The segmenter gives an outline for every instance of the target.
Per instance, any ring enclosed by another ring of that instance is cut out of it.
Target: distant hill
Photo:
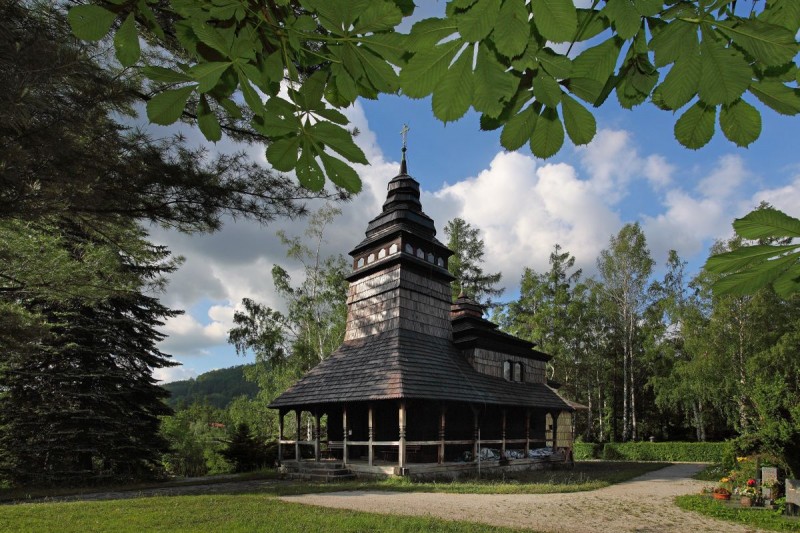
[[[233,367],[206,372],[193,379],[177,381],[162,385],[162,387],[171,392],[171,397],[167,400],[167,404],[174,408],[184,405],[189,405],[197,401],[207,400],[210,405],[223,409],[235,398],[242,395],[246,395],[251,398],[255,397],[258,391],[258,387],[255,383],[245,380],[243,373],[245,368],[253,365],[240,365]]]

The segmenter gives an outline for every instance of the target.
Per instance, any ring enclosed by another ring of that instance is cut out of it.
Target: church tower
[[[399,174],[388,183],[388,194],[381,213],[368,223],[365,238],[349,253],[353,258],[353,273],[347,278],[350,283],[348,295],[348,312],[345,342],[400,329],[447,339],[453,337],[450,318],[451,294],[450,283],[453,277],[447,269],[447,260],[454,253],[437,239],[434,221],[422,211],[419,183],[407,173],[406,148],[404,139],[403,154]]]

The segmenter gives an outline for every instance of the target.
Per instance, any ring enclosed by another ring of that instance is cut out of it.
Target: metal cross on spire
[[[403,143],[402,148],[402,155],[400,173],[402,175],[407,175],[407,164],[406,160],[407,142],[407,135],[410,130],[407,124],[403,124],[400,134],[401,134]]]
[[[403,124],[403,128],[402,128],[400,133],[402,137],[403,145],[403,151],[405,151],[407,147],[407,134],[410,130],[410,129],[407,124]]]

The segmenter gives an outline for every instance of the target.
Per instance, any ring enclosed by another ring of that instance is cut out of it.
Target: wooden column
[[[473,407],[473,422],[474,428],[473,451],[473,461],[478,461],[479,447],[479,425],[478,410]]]
[[[348,432],[347,413],[347,409],[346,405],[342,405],[343,444],[343,464],[347,466],[348,454]]]
[[[301,439],[301,412],[300,408],[295,410],[296,416],[296,429],[295,452],[295,460],[299,462],[301,458],[300,451],[300,445],[299,443]]]
[[[277,459],[279,464],[281,464],[283,459],[283,446],[281,441],[284,439],[284,419],[285,413],[283,410],[279,410],[278,428],[279,432],[278,445],[278,454]]]
[[[445,437],[446,415],[446,411],[447,409],[445,405],[441,405],[440,410],[439,440],[438,463],[442,465],[445,461]]]
[[[501,439],[502,440],[501,447],[501,452],[504,458],[506,449],[506,431],[507,415],[507,411],[504,407],[502,410],[502,416]]]
[[[406,405],[404,401],[401,401],[399,408],[399,439],[398,462],[398,466],[402,468],[406,466]]]
[[[530,448],[530,409],[526,409],[525,430],[525,437],[526,441],[525,448],[525,456],[527,459]]]
[[[314,414],[314,445],[315,461],[319,463],[320,457],[320,417],[319,413],[317,409],[315,409]]]
[[[368,462],[369,466],[373,466],[374,454],[373,448],[374,434],[374,416],[373,405],[370,403],[368,406],[368,442],[369,440],[368,449]]]

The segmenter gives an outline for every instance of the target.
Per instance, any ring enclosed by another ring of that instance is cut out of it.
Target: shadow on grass
[[[6,503],[65,501],[94,501],[138,498],[155,496],[259,494],[277,496],[330,492],[353,491],[437,492],[446,493],[479,494],[533,494],[564,493],[594,490],[629,480],[649,472],[666,467],[668,463],[611,462],[593,462],[577,462],[574,468],[521,472],[452,481],[428,482],[415,482],[405,478],[391,478],[383,480],[357,480],[332,483],[319,483],[280,479],[276,471],[265,471],[237,476],[221,476],[171,481],[166,483],[102,488],[43,490],[0,494],[0,498]]]

